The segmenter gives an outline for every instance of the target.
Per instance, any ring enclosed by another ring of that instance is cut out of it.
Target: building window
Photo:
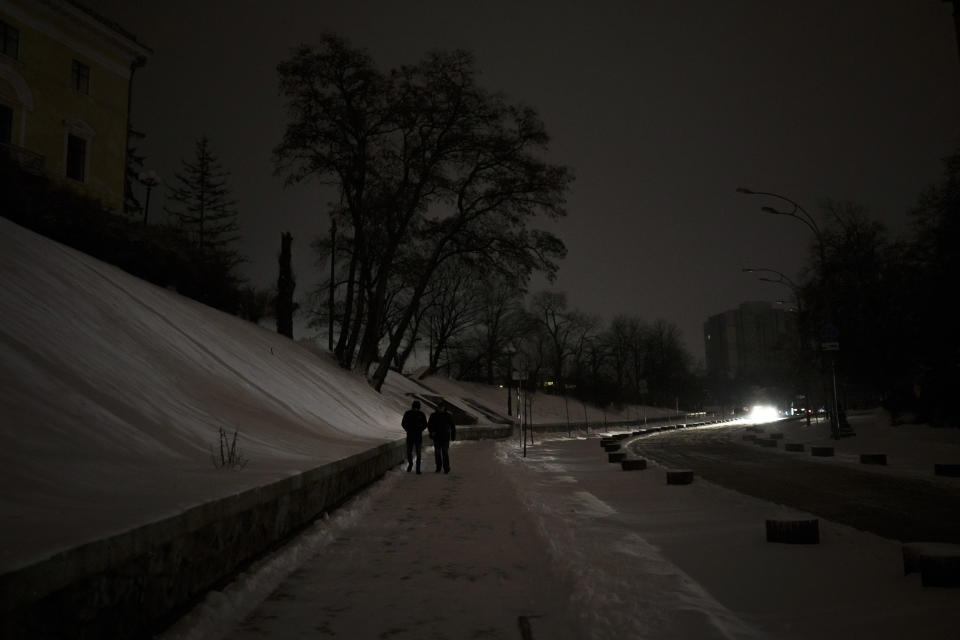
[[[81,182],[85,182],[85,174],[87,150],[87,140],[74,135],[68,135],[67,144],[66,173],[67,177]]]
[[[17,59],[19,50],[19,31],[15,28],[0,19],[0,52],[13,58]]]
[[[72,68],[72,87],[78,92],[84,94],[89,95],[90,69],[88,66],[73,59]]]
[[[13,109],[7,106],[0,104],[0,144],[10,144],[12,139]]]

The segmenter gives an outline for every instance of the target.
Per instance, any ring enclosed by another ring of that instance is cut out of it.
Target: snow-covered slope
[[[343,371],[327,359],[274,333],[152,285],[0,218],[0,539],[0,571],[27,564],[60,549],[172,515],[190,506],[339,459],[402,436],[398,421],[406,403],[402,396],[377,394],[358,377]],[[215,468],[211,453],[219,454],[220,428],[230,436],[237,431],[240,454],[248,461],[243,470]]]
[[[646,406],[629,405],[617,408],[611,407],[605,410],[573,398],[567,398],[557,395],[538,393],[528,400],[528,412],[532,412],[532,420],[535,425],[554,424],[565,424],[582,425],[586,421],[593,427],[609,422],[635,421],[642,424],[644,420],[674,415],[676,410]],[[507,389],[476,383],[453,380],[439,376],[428,376],[421,383],[467,411],[475,414],[481,422],[490,419],[483,414],[491,411],[504,416],[507,412]],[[512,398],[511,410],[516,415],[518,403]]]

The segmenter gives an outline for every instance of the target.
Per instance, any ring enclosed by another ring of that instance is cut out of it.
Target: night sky
[[[475,53],[483,86],[538,109],[552,137],[551,160],[571,166],[576,176],[564,221],[544,226],[564,239],[569,252],[554,287],[567,293],[572,306],[608,319],[620,312],[677,323],[696,363],[703,360],[702,322],[747,300],[784,300],[790,292],[741,272],[742,267],[766,267],[797,276],[812,234],[796,220],[760,213],[761,205],[782,203],[734,193],[737,186],[785,194],[816,214],[824,198],[856,201],[896,232],[906,229],[906,213],[923,189],[941,177],[941,159],[960,145],[960,67],[951,4],[937,0],[816,0],[801,2],[686,0],[610,2],[486,2],[466,7],[448,0],[423,2],[279,0],[179,0],[133,3],[123,0],[80,0],[87,6],[120,24],[156,53],[134,80],[133,125],[145,133],[146,165],[169,181],[204,133],[232,178],[230,185],[238,202],[247,276],[261,288],[275,284],[281,231],[292,231],[299,297],[318,282],[308,241],[328,228],[325,205],[330,199],[314,184],[288,189],[272,174],[271,152],[286,125],[274,67],[296,46],[331,30],[370,52],[382,70],[418,60],[428,49],[468,48]],[[151,195],[150,218],[161,215],[164,188]]]

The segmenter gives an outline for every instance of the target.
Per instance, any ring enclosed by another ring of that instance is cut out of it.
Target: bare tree
[[[658,319],[651,324],[645,333],[644,343],[646,359],[644,370],[647,378],[650,382],[651,397],[662,406],[669,406],[678,401],[689,367],[689,355],[682,345],[679,328],[674,324]]]
[[[352,234],[347,271],[341,328],[334,352],[342,365],[349,366],[353,356],[348,347],[355,317],[363,313],[358,288],[369,279],[370,270],[368,244],[376,215],[375,176],[370,175],[378,147],[377,140],[391,132],[388,85],[387,78],[377,70],[366,53],[352,48],[342,38],[326,35],[317,49],[304,45],[294,49],[290,58],[278,65],[281,94],[286,101],[288,121],[281,143],[274,150],[277,173],[284,176],[288,186],[314,177],[339,189],[343,205],[331,211],[341,231],[349,228]]]
[[[620,392],[629,392],[633,386],[633,381],[642,376],[640,369],[642,365],[642,353],[637,351],[641,343],[642,323],[639,319],[623,315],[617,315],[612,321],[604,336],[613,369],[615,385]]]
[[[371,363],[380,361],[369,382],[379,389],[433,275],[444,262],[465,254],[494,268],[508,269],[527,276],[536,268],[552,274],[565,248],[553,235],[526,227],[539,214],[552,219],[564,214],[563,196],[572,178],[567,169],[544,162],[536,155],[545,149],[549,138],[535,111],[510,104],[478,87],[471,54],[462,51],[429,53],[420,63],[381,74],[367,55],[335,36],[326,36],[317,49],[302,46],[278,68],[290,118],[282,143],[274,150],[278,170],[291,184],[316,176],[338,186],[344,206],[337,210],[339,227],[353,231],[342,327],[335,352],[341,364],[368,373]],[[380,353],[388,297],[401,263],[410,267],[402,276],[409,288],[409,303],[392,332],[384,353]]]
[[[565,371],[567,363],[580,355],[587,338],[595,324],[593,320],[578,310],[568,308],[565,293],[543,291],[534,295],[531,301],[531,314],[536,317],[539,325],[548,339],[547,343],[550,349],[549,355],[552,366],[552,374],[561,391],[565,395]]]
[[[461,334],[476,325],[480,321],[481,307],[480,299],[484,285],[480,275],[472,266],[470,262],[463,260],[450,260],[438,268],[429,284],[431,303],[426,310],[427,329],[429,338],[428,365],[422,377],[431,375],[437,371],[445,353]]]
[[[476,343],[483,362],[484,380],[489,384],[494,384],[496,380],[496,370],[498,361],[506,355],[508,345],[516,342],[525,332],[523,312],[521,302],[523,292],[514,279],[497,274],[491,274],[483,279],[480,292],[481,318],[476,336]],[[505,372],[509,372],[509,361],[502,368]]]

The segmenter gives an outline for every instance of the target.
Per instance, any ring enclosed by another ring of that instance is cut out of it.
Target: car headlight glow
[[[747,420],[753,423],[762,423],[775,421],[779,419],[779,415],[777,410],[775,407],[767,405],[756,405],[751,408]]]

